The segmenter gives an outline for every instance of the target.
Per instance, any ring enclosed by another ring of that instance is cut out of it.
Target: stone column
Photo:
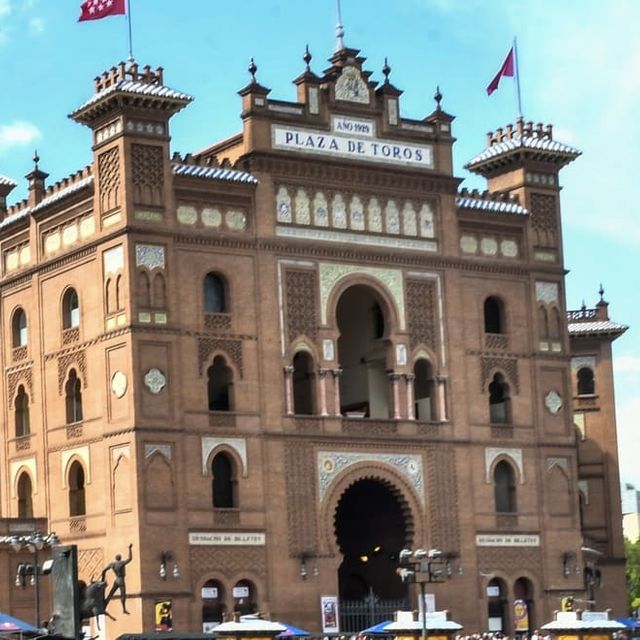
[[[401,416],[400,413],[399,390],[399,384],[400,374],[391,371],[387,374],[392,386],[393,415],[393,419],[399,420]]]
[[[285,393],[285,411],[286,415],[293,415],[294,411],[293,402],[293,374],[294,368],[290,365],[284,367]]]
[[[437,389],[438,411],[438,420],[442,422],[447,422],[448,420],[446,404],[446,388],[447,378],[444,376],[439,376],[437,379]]]
[[[406,387],[407,407],[407,419],[411,420],[415,420],[414,388],[415,375],[411,373],[412,374],[405,374]]]
[[[327,408],[326,380],[326,375],[330,370],[325,368],[319,367],[318,370],[319,401],[320,415],[325,417],[329,415]]]
[[[332,369],[331,372],[333,376],[334,388],[334,416],[341,416],[340,388],[340,378],[342,374],[342,369]]]

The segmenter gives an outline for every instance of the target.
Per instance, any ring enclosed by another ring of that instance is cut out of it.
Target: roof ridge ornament
[[[389,76],[391,72],[391,68],[388,64],[388,59],[385,55],[384,64],[382,68],[382,72],[385,78],[384,82],[385,86],[389,84]]]
[[[436,92],[433,97],[436,103],[436,111],[440,112],[442,110],[441,107],[441,103],[443,96],[440,90],[440,88],[438,84],[436,87]]]
[[[251,57],[249,67],[248,65],[248,70],[252,78],[252,84],[256,84],[257,82],[256,77],[256,73],[258,69],[257,65],[256,65],[253,57]]]
[[[310,53],[308,44],[306,44],[305,47],[305,52],[303,56],[303,60],[305,63],[306,67],[306,71],[309,72],[310,70],[310,63],[312,59],[312,54]]]

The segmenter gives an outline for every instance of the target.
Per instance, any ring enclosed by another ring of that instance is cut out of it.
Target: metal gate
[[[408,602],[406,598],[391,600],[382,600],[371,591],[363,600],[341,600],[339,604],[340,624],[340,628],[341,632],[354,633],[370,627],[386,620],[393,620],[396,610],[408,610]]]

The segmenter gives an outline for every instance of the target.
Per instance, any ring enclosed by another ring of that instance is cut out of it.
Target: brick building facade
[[[452,164],[453,120],[441,107],[439,91],[432,114],[417,120],[400,117],[400,95],[384,66],[382,83],[374,82],[357,50],[341,47],[321,77],[312,72],[308,54],[294,103],[271,99],[250,65],[251,81],[241,92],[243,132],[185,157],[170,151],[169,122],[192,98],[165,86],[162,71],[121,64],[96,79],[94,95],[70,116],[91,130],[94,157],[89,167],[50,187],[36,161],[25,202],[5,205],[14,181],[0,177],[1,310],[5,445],[2,451],[1,509],[4,517],[44,516],[63,542],[79,546],[79,574],[87,582],[133,542],[133,560],[127,570],[129,617],[112,602],[108,634],[153,629],[156,602],[171,601],[175,629],[197,631],[233,610],[261,610],[292,623],[318,630],[321,595],[340,595],[344,628],[355,624],[346,614],[368,597],[382,613],[386,602],[415,607],[415,593],[396,576],[397,552],[404,547],[438,547],[451,555],[451,580],[433,586],[437,609],[447,608],[467,629],[512,628],[514,599],[528,603],[531,628],[549,620],[564,594],[589,600],[585,575],[606,577],[607,590],[592,589],[596,607],[611,606],[622,614],[625,602],[610,341],[625,328],[610,322],[602,332],[572,329],[590,315],[566,322],[558,171],[580,154],[553,138],[552,128],[520,121],[490,134],[486,149],[467,166],[488,180],[488,192],[460,190]],[[597,383],[598,393],[580,393],[577,373],[589,364]],[[582,429],[577,439],[572,406],[577,403]]]

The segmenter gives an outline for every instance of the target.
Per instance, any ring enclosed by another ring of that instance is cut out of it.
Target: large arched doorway
[[[346,290],[339,299],[336,312],[337,323],[340,334],[338,341],[338,353],[340,365],[343,372],[340,384],[340,398],[342,415],[389,419],[389,388],[386,367],[386,352],[387,348],[385,337],[387,330],[382,302],[371,288],[363,285],[354,285]]]
[[[383,481],[366,478],[358,481],[349,487],[340,498],[335,515],[335,529],[338,544],[343,557],[338,574],[341,609],[341,629],[347,631],[358,630],[382,620],[393,618],[393,611],[407,606],[407,587],[396,573],[399,551],[410,543],[408,532],[411,528],[407,518],[408,508],[397,491]]]

